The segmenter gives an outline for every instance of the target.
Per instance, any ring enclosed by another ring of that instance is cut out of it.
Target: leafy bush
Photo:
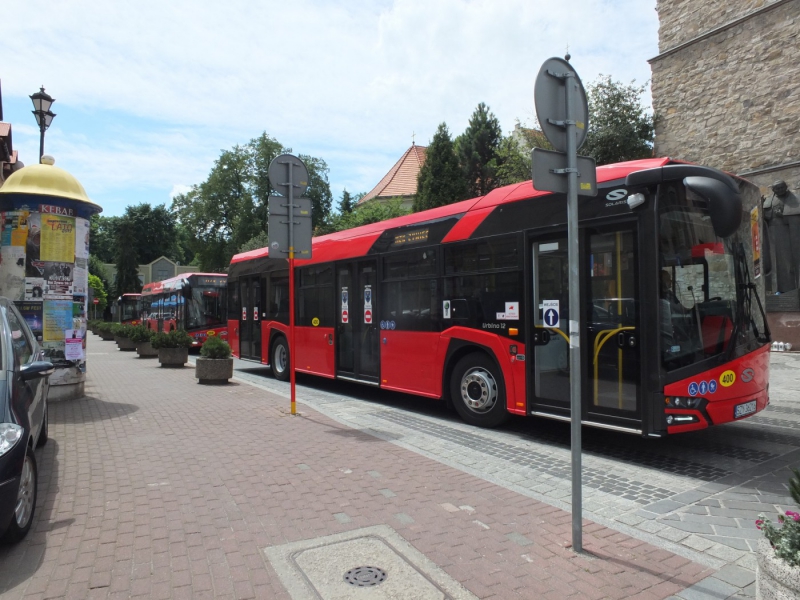
[[[156,334],[153,331],[142,325],[133,326],[130,334],[129,339],[134,342],[139,343],[151,341],[152,337]]]
[[[775,525],[763,514],[759,514],[756,523],[757,528],[762,531],[775,550],[775,555],[795,567],[800,567],[800,514],[793,511],[786,511],[785,515],[778,515],[779,526]],[[800,505],[800,472],[796,469],[792,469],[793,475],[789,482],[790,491],[794,500]]]
[[[124,324],[116,324],[112,327],[112,331],[115,337],[118,337],[126,339],[130,339],[133,333],[135,326]]]
[[[231,348],[227,342],[216,336],[209,336],[204,343],[201,349],[200,353],[202,357],[214,359],[227,359],[231,357]]]
[[[112,328],[115,324],[108,322],[100,322],[97,326],[97,331],[101,333],[108,334],[112,332]]]
[[[192,348],[193,340],[184,330],[174,330],[168,333],[161,332],[154,335],[151,341],[151,344],[154,349],[169,348]]]

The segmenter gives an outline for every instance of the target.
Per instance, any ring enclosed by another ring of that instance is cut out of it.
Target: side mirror
[[[21,367],[20,370],[21,376],[24,381],[29,381],[38,378],[49,376],[54,372],[54,366],[51,362],[45,361],[35,361]]]
[[[730,237],[739,227],[742,220],[742,199],[738,192],[733,191],[721,181],[707,177],[697,176],[692,176],[684,178],[684,183],[688,189],[707,200],[709,204],[709,213],[715,233],[722,238]]]

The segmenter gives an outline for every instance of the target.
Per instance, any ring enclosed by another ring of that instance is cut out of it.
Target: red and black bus
[[[313,239],[313,257],[295,266],[295,348],[288,348],[289,301],[287,260],[270,258],[267,247],[234,256],[228,276],[229,340],[237,357],[269,365],[277,379],[288,379],[288,351],[296,352],[296,371],[449,401],[467,423],[495,427],[510,414],[570,419],[569,284],[565,195],[534,190],[531,181],[495,189],[485,196]],[[582,421],[589,425],[654,437],[731,422],[763,410],[767,406],[770,335],[762,307],[765,295],[761,264],[761,216],[759,191],[753,184],[713,169],[660,158],[598,167],[598,196],[579,198],[579,220],[582,327],[578,341],[582,356]]]
[[[141,324],[141,294],[133,293],[126,293],[117,299],[117,322],[122,324],[137,325]]]
[[[225,297],[227,275],[214,273],[190,273],[145,285],[142,292],[142,321],[150,330],[167,332],[178,329],[184,330],[192,336],[196,347],[201,347],[208,336],[219,336],[226,340],[227,332]]]

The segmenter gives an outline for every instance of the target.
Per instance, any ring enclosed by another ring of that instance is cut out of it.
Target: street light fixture
[[[45,132],[49,127],[56,114],[49,109],[56,100],[46,93],[43,85],[39,91],[30,96],[34,107],[33,113],[39,126],[40,132],[40,163],[41,158],[44,153],[44,140]]]

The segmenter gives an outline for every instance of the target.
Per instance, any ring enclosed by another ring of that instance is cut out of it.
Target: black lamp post
[[[49,127],[56,114],[49,109],[56,100],[46,93],[43,85],[39,91],[30,96],[34,106],[33,112],[40,129],[40,162],[44,152],[44,140],[45,132]]]

